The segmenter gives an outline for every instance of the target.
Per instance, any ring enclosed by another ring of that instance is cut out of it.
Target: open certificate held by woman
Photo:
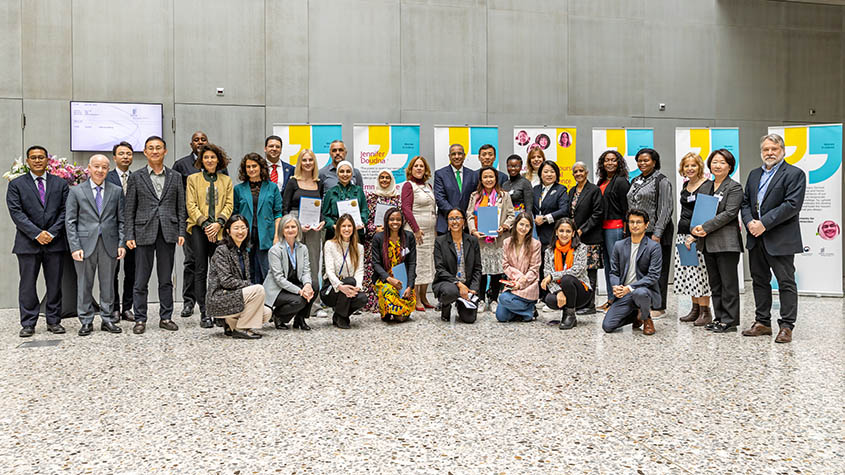
[[[353,219],[355,223],[356,227],[363,227],[363,222],[361,217],[360,204],[355,198],[351,200],[337,201],[338,216],[341,216],[345,214],[349,214]]]
[[[300,197],[299,214],[299,219],[301,226],[305,227],[306,226],[313,228],[317,227],[320,223],[322,200],[316,198]]]

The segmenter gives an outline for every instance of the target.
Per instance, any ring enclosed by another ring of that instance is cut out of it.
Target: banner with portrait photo
[[[704,164],[704,173],[711,181],[713,178],[707,166],[707,159],[712,151],[722,149],[728,150],[735,159],[735,168],[730,178],[741,184],[739,142],[739,128],[711,128],[707,127],[693,128],[678,127],[676,131],[675,144],[675,165],[673,170],[663,169],[664,174],[677,173],[682,159],[687,153],[692,152],[700,156]],[[744,294],[744,255],[741,254],[738,266],[738,276],[740,284],[740,292]],[[684,185],[675,186],[676,204],[680,201],[680,193]],[[680,215],[680,206],[676,205],[675,223]],[[679,177],[677,182],[685,184],[686,180]]]
[[[568,188],[572,187],[575,183],[571,170],[576,160],[576,127],[522,126],[515,126],[513,132],[514,141],[513,146],[513,153],[523,158],[523,170],[526,169],[528,152],[535,148],[541,149],[546,159],[556,163],[560,170],[560,182]]]
[[[314,153],[319,167],[323,167],[330,159],[329,147],[334,140],[342,140],[342,124],[273,124],[273,134],[279,136],[283,141],[281,156],[282,161],[295,166],[299,152],[304,149],[311,149]]]
[[[842,124],[825,125],[770,126],[767,132],[781,135],[784,139],[786,147],[785,161],[802,169],[807,174],[807,188],[800,216],[801,237],[805,252],[795,255],[796,281],[799,294],[842,297],[843,293],[842,282],[842,193]]]
[[[643,148],[654,148],[654,132],[652,128],[592,128],[592,135],[593,140],[592,147],[594,182],[598,183],[598,161],[602,153],[608,150],[618,151],[624,158],[629,174],[629,180],[641,174],[636,164],[636,152]]]
[[[386,168],[392,172],[397,184],[405,182],[405,169],[412,158],[419,155],[420,145],[420,124],[353,124],[353,153],[348,158],[361,173],[364,182],[363,187],[365,192],[370,192],[375,189],[379,172]]]
[[[494,145],[497,152],[493,166],[498,169],[500,158],[498,139],[498,126],[474,125],[455,126],[445,125],[434,125],[434,165],[436,170],[449,164],[449,149],[452,144],[459,144],[463,146],[466,154],[464,166],[474,170],[479,170],[481,166],[478,156],[480,147],[486,144]]]

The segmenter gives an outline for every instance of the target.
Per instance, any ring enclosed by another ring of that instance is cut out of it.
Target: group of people
[[[30,172],[11,181],[6,200],[17,231],[13,250],[20,265],[21,338],[33,335],[39,312],[36,278],[43,267],[47,286],[45,311],[48,331],[60,334],[62,256],[69,250],[77,273],[80,336],[91,335],[96,308],[92,292],[96,274],[99,280],[101,331],[120,333],[120,319],[134,321],[134,334],[146,332],[148,287],[154,264],[158,279],[159,328],[175,331],[172,274],[176,246],[183,246],[185,257],[182,317],[190,317],[198,305],[202,328],[222,327],[228,336],[245,339],[261,338],[260,328],[272,319],[275,328],[309,330],[308,318],[315,313],[332,311],[332,325],[347,330],[358,311],[377,312],[384,322],[405,322],[414,312],[436,307],[426,298],[430,284],[443,320],[472,323],[487,309],[500,321],[533,321],[541,307],[560,312],[559,329],[575,328],[578,316],[606,312],[601,328],[610,333],[629,323],[646,335],[655,334],[653,319],[665,314],[672,245],[697,246],[698,266],[684,266],[675,258],[675,292],[692,297],[692,311],[679,319],[718,333],[736,331],[739,320],[738,259],[743,250],[740,226],[746,226],[757,319],[744,336],[771,335],[771,271],[778,281],[781,303],[778,342],[790,341],[798,306],[792,256],[802,250],[798,220],[805,188],[804,172],[784,162],[784,142],[775,134],[761,139],[762,167],[751,171],[745,189],[731,178],[737,159],[726,149],[715,150],[705,160],[713,180],[706,176],[704,160],[693,152],[682,158],[678,171],[684,179],[675,238],[674,195],[655,149],[642,149],[635,155],[639,172],[632,180],[622,155],[611,149],[599,156],[596,184],[589,182],[587,166],[579,161],[570,168],[576,184],[569,189],[561,183],[561,169],[537,147],[530,150],[524,163],[519,154],[507,157],[505,174],[496,168],[496,148],[489,144],[479,148],[480,171],[464,167],[465,149],[456,143],[449,148],[449,164],[433,173],[425,157],[413,157],[406,166],[402,187],[395,185],[399,171],[380,170],[374,190],[365,193],[361,173],[346,159],[347,149],[340,139],[330,145],[330,161],[321,169],[312,150],[299,151],[295,166],[280,161],[282,138],[272,135],[265,140],[265,154],[248,153],[239,161],[237,186],[228,175],[229,156],[199,131],[191,137],[192,153],[165,167],[166,142],[155,135],[144,142],[145,167],[130,172],[134,150],[124,141],[113,147],[114,169],[101,153],[89,158],[89,180],[70,189],[64,180],[46,173],[48,154],[43,146],[31,146],[25,154]],[[716,217],[694,227],[690,226],[696,195],[715,195],[719,201]],[[301,224],[300,203],[319,206],[319,223]],[[599,268],[604,268],[608,301],[596,307]],[[494,208],[498,221],[489,229],[480,217]],[[118,265],[124,263],[123,298],[119,296]]]

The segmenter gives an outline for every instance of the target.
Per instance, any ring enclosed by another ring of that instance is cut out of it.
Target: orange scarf
[[[571,240],[566,244],[561,244],[560,240],[555,240],[554,263],[556,273],[572,267],[574,260],[574,253],[571,248]],[[564,255],[565,257],[565,263],[564,260]]]

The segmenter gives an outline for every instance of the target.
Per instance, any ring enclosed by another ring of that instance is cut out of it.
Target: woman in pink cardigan
[[[541,261],[541,245],[540,241],[532,237],[533,221],[527,213],[519,213],[514,224],[512,236],[504,240],[503,247],[504,253],[503,270],[507,280],[502,281],[506,291],[499,296],[496,317],[499,322],[518,321],[528,322],[534,320],[535,306],[536,302],[539,297],[539,272]]]

